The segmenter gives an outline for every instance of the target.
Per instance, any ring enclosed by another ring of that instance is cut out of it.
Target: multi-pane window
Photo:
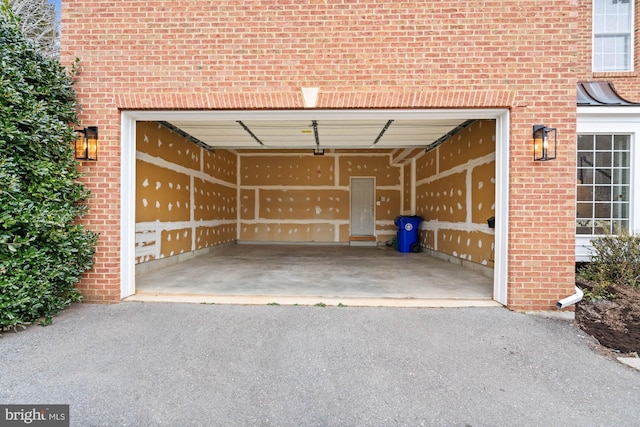
[[[630,135],[612,134],[598,134],[594,135],[580,134],[577,139],[577,203],[576,234],[596,235],[608,233],[614,234],[619,230],[628,230],[629,226],[630,198],[631,193],[630,184],[630,154],[631,140]]]
[[[593,0],[593,71],[630,71],[632,67],[632,36],[633,32],[632,15],[632,2],[628,0]]]

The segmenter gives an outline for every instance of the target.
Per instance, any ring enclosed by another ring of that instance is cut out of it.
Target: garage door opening
[[[396,231],[395,216],[417,214],[425,218],[420,231],[420,242],[426,253],[465,266],[491,276],[489,297],[506,304],[506,195],[508,115],[505,111],[483,110],[449,111],[369,111],[175,112],[123,112],[123,249],[122,297],[136,293],[136,271],[147,276],[154,265],[167,265],[198,255],[232,253],[236,242],[264,253],[248,260],[261,261],[277,251],[272,246],[265,252],[265,244],[319,245],[326,251],[328,244],[334,245],[331,253],[369,243],[375,255],[398,256],[384,244],[392,241]],[[354,221],[353,189],[354,179],[357,184],[372,183],[374,199],[357,202],[371,205],[370,223]],[[362,260],[347,253],[340,256],[362,267],[374,255],[361,253]],[[369,271],[386,275],[390,285],[392,269],[381,262]],[[426,254],[414,254],[421,258],[415,264],[415,271],[432,261]],[[422,298],[424,288],[405,293],[403,298]],[[487,227],[489,212],[496,218],[496,229]],[[266,294],[258,285],[251,295]],[[451,290],[447,298],[456,298],[456,292]],[[380,286],[380,297],[389,293]],[[317,252],[311,258],[322,259]],[[334,259],[323,261],[337,265]],[[297,293],[315,292],[302,289]]]

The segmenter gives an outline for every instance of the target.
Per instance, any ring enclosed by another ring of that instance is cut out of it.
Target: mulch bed
[[[616,296],[613,300],[583,301],[576,305],[575,318],[577,323],[580,328],[594,337],[604,346],[625,353],[640,353],[640,288],[635,288],[623,286],[610,286],[609,291]],[[589,289],[594,285],[587,282],[576,282],[577,286],[584,290]]]

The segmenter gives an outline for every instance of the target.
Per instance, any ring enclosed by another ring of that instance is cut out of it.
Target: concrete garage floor
[[[273,303],[311,305],[321,303],[329,305],[434,307],[451,306],[494,306],[499,304],[492,300],[493,280],[476,272],[424,254],[401,253],[387,247],[360,247],[329,245],[260,245],[238,244],[215,249],[204,255],[158,269],[148,268],[136,275],[136,294],[126,300],[214,303],[261,304]]]

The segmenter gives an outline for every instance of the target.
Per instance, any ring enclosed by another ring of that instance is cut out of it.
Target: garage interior
[[[136,126],[136,179],[135,248],[136,298],[219,300],[226,298],[240,298],[272,302],[272,298],[295,303],[358,299],[375,300],[445,300],[493,302],[494,233],[489,220],[495,217],[495,120],[371,118],[353,119],[298,117],[292,111],[287,119],[244,118],[207,121],[188,116],[168,121],[137,121]],[[392,248],[397,228],[394,221],[398,215],[417,215],[423,218],[418,238],[423,253],[400,253]]]

